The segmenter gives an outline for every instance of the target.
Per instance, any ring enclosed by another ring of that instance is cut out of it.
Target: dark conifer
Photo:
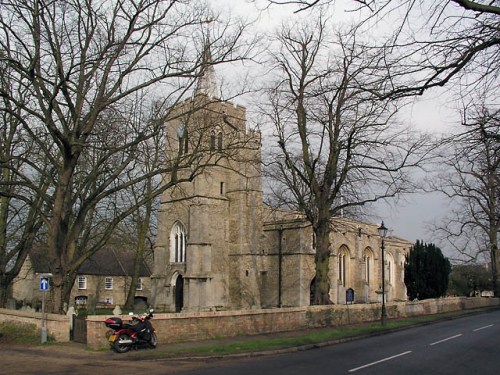
[[[451,265],[448,259],[443,255],[441,250],[433,244],[426,244],[421,241],[417,240],[415,244],[411,249],[405,263],[405,284],[407,288],[407,295],[410,300],[434,298],[445,296],[448,288],[448,280],[451,269]]]

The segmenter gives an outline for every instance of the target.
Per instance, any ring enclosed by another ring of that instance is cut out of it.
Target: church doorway
[[[178,275],[178,276],[175,283],[175,312],[178,312],[182,311],[183,305],[183,279],[182,275]]]

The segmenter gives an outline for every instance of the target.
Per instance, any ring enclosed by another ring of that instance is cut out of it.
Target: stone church
[[[203,159],[204,168],[194,172],[195,166],[178,169],[178,175],[196,174],[190,182],[182,182],[163,193],[158,218],[158,234],[154,257],[151,301],[157,309],[169,311],[207,311],[298,306],[309,306],[315,274],[314,258],[315,244],[312,228],[301,213],[274,209],[264,205],[260,170],[261,142],[260,133],[246,129],[246,108],[229,102],[218,100],[216,93],[216,79],[213,66],[206,65],[193,97],[176,106],[167,122],[167,153],[173,158],[194,156],[193,165]],[[334,217],[332,223],[330,266],[330,301],[341,304],[346,303],[346,293],[354,291],[354,303],[369,303],[381,301],[381,241],[377,229],[378,225]],[[403,274],[405,257],[411,245],[408,241],[390,236],[385,239],[385,279],[386,301],[407,300]]]

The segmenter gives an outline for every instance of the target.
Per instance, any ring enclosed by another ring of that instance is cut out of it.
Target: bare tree
[[[61,312],[69,297],[79,266],[104,243],[118,223],[136,210],[136,206],[127,205],[126,189],[135,184],[139,184],[154,175],[165,174],[164,188],[176,183],[179,177],[175,172],[180,165],[191,166],[195,174],[200,160],[192,155],[184,155],[168,162],[159,170],[128,178],[135,167],[141,144],[154,136],[163,124],[163,118],[135,129],[124,114],[136,91],[157,87],[171,104],[179,100],[200,73],[207,41],[203,33],[211,29],[212,64],[243,59],[251,46],[239,47],[245,26],[239,23],[221,22],[202,4],[187,1],[143,0],[90,1],[2,0],[0,19],[0,62],[16,73],[11,84],[30,92],[31,100],[22,101],[2,87],[0,95],[11,104],[2,109],[12,115],[15,107],[23,114],[17,117],[23,129],[37,145],[40,156],[51,167],[50,184],[45,194],[38,195],[46,210],[37,212],[43,221],[47,231],[47,254],[53,276],[53,312]],[[40,177],[46,173],[36,166],[22,176],[27,182]],[[140,206],[153,196],[136,202]]]
[[[284,28],[278,36],[279,50],[272,54],[279,75],[270,91],[270,106],[264,110],[273,124],[278,146],[270,155],[267,168],[275,178],[272,192],[281,204],[303,211],[311,223],[316,239],[316,249],[315,304],[326,304],[330,302],[329,295],[330,286],[329,273],[331,218],[345,210],[361,207],[366,204],[412,191],[415,187],[409,172],[423,161],[426,141],[423,137],[414,139],[408,130],[399,126],[395,120],[397,109],[395,102],[381,101],[373,94],[378,88],[371,86],[371,76],[379,74],[380,55],[357,41],[356,28],[337,34],[335,40],[326,34],[326,21],[320,19],[313,24],[309,19],[307,26]]]
[[[5,98],[1,98],[0,105],[0,306],[5,306],[8,298],[9,287],[19,272],[27,256],[28,252],[39,233],[42,223],[39,213],[44,210],[43,200],[39,196],[45,193],[48,187],[51,174],[45,158],[38,153],[37,144],[22,127],[22,119],[23,114],[21,108],[13,106],[11,102]],[[0,63],[0,86],[4,92],[8,92],[20,102],[25,103],[30,100],[29,92],[25,88],[12,85],[10,81],[14,72],[5,65]],[[24,178],[24,174],[32,169],[41,172],[41,178],[31,180]]]
[[[497,73],[500,67],[500,7],[498,1],[480,0],[452,0],[448,1],[428,0],[394,0],[372,1],[350,0],[351,11],[366,12],[366,17],[371,23],[371,32],[377,33],[372,29],[374,20],[382,21],[379,26],[393,28],[392,36],[383,43],[387,63],[385,75],[392,77],[384,86],[380,86],[376,93],[380,98],[419,95],[431,88],[447,85],[453,81],[459,81],[471,91],[479,84],[497,85]],[[273,4],[297,4],[297,12],[306,12],[313,8],[331,5],[339,0],[269,0]]]
[[[124,308],[128,309],[132,309],[135,301],[135,294],[142,266],[146,261],[147,256],[153,253],[153,239],[155,236],[154,223],[159,202],[154,197],[158,197],[158,192],[163,191],[163,187],[161,177],[152,172],[162,169],[166,162],[164,147],[166,142],[165,127],[161,127],[153,137],[141,145],[139,154],[136,160],[136,169],[130,172],[128,177],[131,181],[138,175],[145,175],[150,177],[145,179],[139,184],[132,185],[128,190],[129,198],[133,206],[137,208],[128,219],[129,223],[126,227],[129,236],[133,238],[133,242],[135,249],[134,268],[127,297]],[[136,105],[134,119],[138,124],[147,123],[155,120],[161,112],[161,107],[154,106],[153,110],[147,111],[139,105],[144,100],[140,100]],[[145,202],[139,205],[138,202]]]
[[[442,192],[453,201],[452,211],[436,229],[447,243],[460,254],[459,260],[466,263],[491,262],[492,278],[495,295],[500,295],[499,286],[499,275],[498,236],[500,228],[500,109],[488,107],[483,102],[464,107],[462,123],[459,131],[443,141],[442,150],[443,156],[440,160],[434,186],[438,190]]]

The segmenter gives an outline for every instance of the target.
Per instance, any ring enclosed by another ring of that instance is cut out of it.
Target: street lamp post
[[[381,322],[382,326],[385,326],[386,324],[387,315],[385,303],[385,268],[384,249],[385,251],[384,244],[384,238],[386,237],[388,230],[382,221],[381,225],[378,229],[379,234],[381,238],[381,247],[382,269],[382,301]]]

